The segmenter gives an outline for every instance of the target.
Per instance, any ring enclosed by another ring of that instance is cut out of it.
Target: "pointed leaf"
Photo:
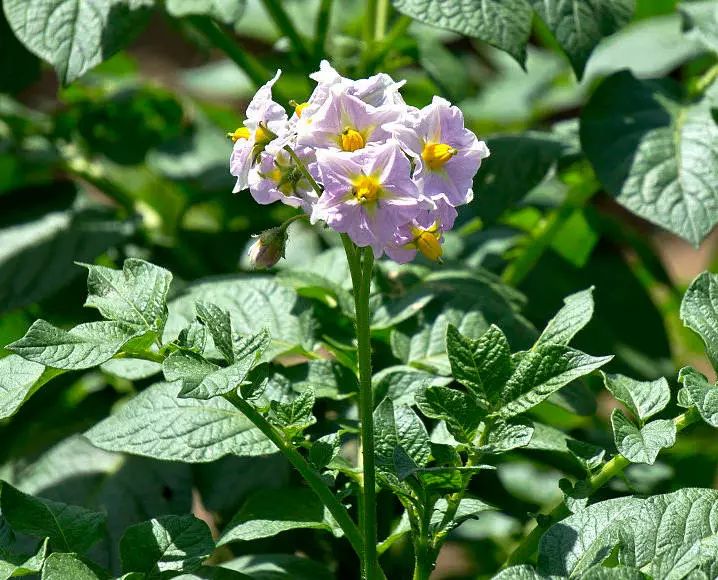
[[[289,402],[285,403],[278,401],[271,401],[269,417],[270,421],[279,426],[285,429],[290,429],[300,431],[313,424],[316,421],[312,414],[315,398],[313,389],[309,388]]]
[[[0,496],[0,506],[3,515],[14,531],[41,538],[48,537],[54,550],[69,552],[84,552],[101,538],[105,524],[105,515],[84,508],[26,495],[3,481]]]
[[[43,320],[37,320],[28,330],[24,337],[10,344],[6,348],[28,360],[51,367],[69,370],[77,370],[95,367],[109,360],[133,339],[142,336],[142,332],[138,332],[132,327],[121,323],[108,321],[94,322],[79,325],[68,331],[57,328]]]
[[[417,394],[416,401],[418,407],[424,415],[430,418],[445,420],[449,432],[460,442],[467,443],[472,441],[481,420],[485,416],[485,412],[477,405],[472,397],[463,392],[448,387],[438,386],[430,386]]]
[[[169,515],[131,526],[127,529],[120,542],[120,550],[123,572],[141,572],[148,578],[166,578],[173,577],[179,572],[191,572],[199,568],[204,560],[210,556],[215,546],[211,533],[206,523],[191,515]]]
[[[586,290],[576,293],[564,298],[564,305],[550,321],[537,341],[536,346],[549,343],[553,344],[568,345],[575,335],[588,324],[592,317],[594,310],[593,287]]]
[[[510,347],[504,334],[499,328],[493,325],[478,339],[472,339],[461,334],[455,326],[449,325],[447,331],[447,349],[453,375],[455,379],[469,388],[472,392],[483,405],[490,407],[501,398],[501,392],[505,383],[509,378],[513,369],[510,354]]]
[[[546,344],[526,353],[521,359],[508,382],[502,395],[502,405],[497,414],[505,419],[527,411],[573,380],[591,373],[610,361],[612,357],[594,357],[562,345]]]
[[[678,381],[683,384],[685,390],[690,398],[691,403],[695,405],[704,421],[710,425],[718,428],[718,386],[712,384],[700,373],[691,367],[687,367],[680,370]]]
[[[395,406],[390,399],[386,398],[374,410],[376,457],[377,469],[396,475],[395,462],[396,449],[401,448],[406,455],[413,461],[416,466],[422,467],[428,462],[431,452],[428,434],[424,425],[416,414],[411,408],[404,406]]]
[[[130,258],[125,261],[121,271],[102,266],[84,265],[88,270],[88,296],[85,306],[97,308],[106,319],[125,323],[146,331],[152,331],[161,335],[168,315],[166,299],[173,275],[165,269],[139,259]]]
[[[15,414],[20,407],[40,388],[47,382],[62,372],[52,369],[47,369],[42,365],[25,359],[17,355],[11,355],[0,359],[0,420],[8,418]]]
[[[41,580],[67,580],[71,578],[73,580],[102,580],[99,576],[75,554],[69,553],[53,553],[47,559],[43,567]]]
[[[633,463],[641,463],[652,465],[661,450],[673,446],[676,438],[676,426],[672,420],[655,420],[638,429],[619,409],[614,409],[611,416],[611,420],[616,447],[621,454]]]
[[[233,333],[230,313],[214,304],[200,301],[196,303],[197,316],[201,322],[205,325],[213,339],[215,345],[224,358],[227,363],[232,364],[234,361],[234,346]]]
[[[640,381],[618,374],[610,374],[602,373],[606,387],[616,399],[625,405],[642,422],[663,410],[670,401],[670,388],[666,379],[662,377],[654,381]]]
[[[276,452],[275,448],[248,419],[223,398],[218,397],[205,401],[178,398],[178,386],[170,383],[158,383],[145,390],[127,403],[117,412],[88,431],[86,435],[91,442],[102,449],[141,455],[163,460],[196,463],[212,461],[228,454],[243,456],[267,455]]]
[[[700,335],[706,347],[706,350],[714,368],[718,369],[718,274],[704,272],[694,279],[684,296],[680,310],[680,315],[685,325]]]

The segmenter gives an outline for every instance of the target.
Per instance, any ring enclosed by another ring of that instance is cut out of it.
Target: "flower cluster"
[[[257,92],[247,108],[245,124],[230,135],[235,143],[230,162],[231,173],[237,178],[235,193],[248,188],[257,203],[267,204],[277,201],[303,209],[314,223],[320,220],[339,233],[346,233],[357,246],[370,246],[377,258],[385,253],[400,264],[412,260],[418,251],[434,261],[442,256],[442,234],[453,227],[458,207],[472,200],[472,181],[483,159],[489,155],[488,146],[465,127],[461,111],[444,99],[435,96],[430,105],[420,109],[407,105],[398,91],[404,82],[396,82],[387,74],[378,74],[367,79],[351,80],[341,76],[324,60],[319,71],[309,76],[318,83],[309,99],[301,104],[293,103],[294,111],[290,117],[283,107],[272,100],[272,87],[279,77],[280,72]]]

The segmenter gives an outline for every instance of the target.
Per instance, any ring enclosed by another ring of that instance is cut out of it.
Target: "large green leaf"
[[[162,333],[168,314],[166,300],[172,278],[172,274],[168,270],[142,260],[132,258],[125,260],[122,270],[93,265],[86,265],[88,272],[88,296],[84,306],[97,308],[105,319],[121,322],[141,330]]]
[[[718,127],[711,115],[711,100],[708,96],[695,103],[685,103],[675,86],[666,82],[640,81],[624,70],[615,74],[603,82],[584,109],[581,121],[581,140],[583,148],[602,183],[620,204],[642,217],[673,232],[697,246],[718,222],[718,183],[714,178],[718,162],[718,151],[714,145],[718,137]]]
[[[498,412],[499,416],[506,418],[523,413],[547,398],[562,387],[574,380],[590,373],[609,362],[612,357],[594,357],[560,344],[545,344],[521,355],[517,365],[502,394],[501,407]]]
[[[278,490],[261,490],[251,496],[227,526],[218,542],[220,546],[235,541],[245,541],[274,536],[284,531],[301,528],[318,529],[337,532],[330,516],[321,502],[312,490],[304,487]]]
[[[43,320],[38,320],[28,330],[24,337],[10,344],[6,348],[28,360],[50,367],[69,370],[77,370],[95,367],[109,360],[126,345],[142,335],[134,327],[118,322],[104,321],[81,324],[68,331],[57,328]]]
[[[532,12],[525,0],[467,0],[460,2],[445,2],[441,0],[393,0],[394,6],[400,11],[422,22],[478,38],[509,53],[523,65],[526,58],[526,46],[531,28]]]
[[[120,543],[123,572],[141,572],[148,578],[172,578],[179,572],[191,572],[200,567],[202,563],[212,552],[215,546],[210,530],[205,522],[191,515],[169,515],[134,525],[127,529]]]
[[[79,559],[76,554],[68,553],[53,553],[48,558],[43,567],[41,580],[67,580],[71,578],[74,580],[101,580],[99,576],[94,572],[92,568]]]
[[[236,277],[201,280],[186,287],[183,293],[169,304],[170,313],[165,332],[165,340],[171,340],[178,336],[181,330],[195,319],[195,303],[201,301],[212,303],[229,312],[234,330],[241,335],[252,335],[266,328],[273,340],[263,359],[268,360],[282,353],[297,349],[312,349],[314,341],[314,320],[311,309],[300,303],[296,292],[267,278],[238,276]]]
[[[695,278],[684,295],[680,310],[680,315],[685,325],[700,335],[705,345],[709,357],[714,367],[718,370],[718,275],[708,272],[704,272]]]
[[[276,449],[249,420],[224,399],[219,397],[204,401],[178,398],[178,386],[170,383],[158,383],[147,389],[128,402],[117,412],[88,431],[86,435],[93,444],[105,450],[125,452],[164,460],[197,463],[212,461],[228,454],[244,456],[264,455],[274,453]]]
[[[148,0],[95,0],[88,2],[81,0],[5,0],[3,4],[7,19],[15,34],[30,51],[54,66],[63,84],[70,83],[120,49],[127,41],[131,33],[135,33],[146,14],[141,8],[152,3]]]
[[[635,8],[635,0],[527,0],[547,25],[567,55],[578,77],[582,76],[590,54],[603,38],[616,32],[630,21]]]
[[[69,209],[64,211],[49,212],[31,221],[17,219],[12,225],[0,229],[0,313],[44,299],[56,292],[81,273],[81,269],[74,266],[73,261],[90,261],[112,246],[124,240],[132,230],[130,224],[110,220],[106,212],[90,210]]]
[[[82,507],[68,505],[50,500],[34,497],[21,492],[3,481],[0,498],[0,505],[3,515],[14,531],[41,538],[48,537],[54,550],[73,552],[71,551],[83,552],[100,539],[105,522],[105,515]]]
[[[676,439],[676,426],[672,420],[655,420],[640,428],[636,427],[620,410],[614,409],[611,416],[611,420],[615,443],[618,450],[625,458],[634,463],[642,463],[652,465],[661,450],[673,446]]]

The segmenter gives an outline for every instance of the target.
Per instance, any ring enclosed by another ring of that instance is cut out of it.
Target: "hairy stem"
[[[378,564],[376,546],[377,541],[376,508],[375,446],[374,441],[372,374],[371,367],[370,320],[369,298],[373,268],[374,257],[371,248],[357,248],[346,236],[342,236],[352,279],[356,318],[357,348],[360,387],[359,401],[360,432],[362,451],[362,463],[363,481],[360,517],[360,525],[364,542],[364,549],[362,561],[364,579],[373,580],[382,576]]]
[[[571,187],[564,202],[554,210],[543,220],[539,224],[530,235],[530,239],[517,259],[510,263],[503,272],[502,279],[507,285],[518,286],[532,270],[544,253],[548,249],[558,233],[572,215],[576,209],[583,207],[590,198],[599,190],[600,184],[593,178],[589,180],[583,180]]]
[[[345,508],[323,481],[320,474],[310,466],[306,460],[291,443],[287,441],[282,433],[272,425],[249,403],[235,393],[231,393],[225,397],[240,411],[269,439],[277,446],[280,451],[300,474],[329,511],[341,528],[355,551],[360,558],[364,552],[364,543],[360,531]]]
[[[528,562],[536,551],[541,537],[548,527],[567,517],[571,513],[563,501],[562,501],[549,512],[543,525],[537,525],[512,553],[503,565],[505,567]],[[588,479],[589,495],[594,493],[623,471],[631,462],[622,455],[618,454],[605,463],[599,471]],[[673,419],[677,432],[681,431],[700,420],[700,416],[695,408],[691,408]]]
[[[194,28],[198,31],[216,47],[224,52],[250,79],[257,88],[267,82],[271,76],[261,63],[251,55],[243,50],[227,33],[208,17],[190,16],[188,20]],[[275,86],[272,91],[280,102],[287,102],[289,98],[283,95]]]

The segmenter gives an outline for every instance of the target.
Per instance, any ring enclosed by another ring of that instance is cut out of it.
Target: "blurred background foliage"
[[[388,13],[396,34],[366,63],[360,46],[365,4],[358,0],[334,0],[329,20],[320,17],[325,0],[286,0],[282,3],[302,38],[306,53],[299,56],[260,0],[199,2],[168,0],[155,4],[143,0],[121,49],[77,78],[70,69],[59,75],[18,41],[0,13],[0,346],[21,337],[36,317],[67,325],[89,318],[81,305],[85,277],[75,261],[119,265],[129,255],[144,258],[172,270],[179,281],[244,271],[250,236],[291,216],[290,207],[257,205],[246,192],[234,196],[227,164],[232,145],[225,135],[241,123],[243,109],[258,85],[279,67],[285,72],[277,86],[280,101],[305,101],[313,86],[306,76],[326,57],[343,73],[356,74],[377,68],[407,82],[403,92],[408,103],[422,107],[438,93],[461,107],[471,128],[488,142],[492,153],[475,180],[476,201],[465,208],[446,243],[447,264],[432,269],[464,268],[486,276],[495,302],[512,311],[521,304],[526,328],[541,328],[569,293],[594,285],[598,313],[576,344],[584,351],[617,355],[609,369],[639,378],[671,377],[687,362],[710,374],[700,343],[679,323],[678,308],[685,285],[701,270],[717,268],[716,235],[710,235],[698,248],[628,212],[600,187],[580,148],[578,118],[602,79],[627,68],[639,79],[669,77],[689,91],[699,76],[717,62],[716,2],[684,3],[681,13],[675,0],[638,0],[631,24],[598,44],[580,82],[543,23],[535,18],[524,69],[507,54],[477,40]],[[133,458],[119,460],[70,437],[104,418],[119,399],[149,383],[106,372],[64,377],[32,399],[14,418],[0,422],[0,473],[27,490],[75,504],[110,496],[133,507],[121,517],[134,521],[160,513],[205,510],[229,518],[251,489],[285,484],[290,475],[281,458],[233,459],[193,467]],[[559,479],[582,468],[549,430],[495,471],[475,478],[483,497],[505,510],[459,527],[442,556],[436,578],[468,578],[495,570],[522,529],[527,514],[557,501]],[[699,427],[652,466],[631,466],[612,491],[664,492],[686,486],[715,487],[718,450],[715,439]],[[603,447],[612,448],[606,424],[610,409],[599,385],[587,381],[538,408],[537,417]],[[421,317],[402,322],[392,337],[378,325],[374,338],[393,347],[377,353],[379,364],[417,363],[402,356],[401,340],[432,326],[452,303],[488,300],[486,291],[470,285],[425,308]],[[329,234],[294,224],[280,279],[302,289],[290,271],[312,265],[325,276],[333,264],[324,251],[336,243]],[[338,327],[329,305],[315,308],[323,331],[335,341],[348,340],[350,328]],[[308,532],[293,533],[292,542],[320,561],[330,546],[307,541]],[[383,278],[387,291],[413,277],[412,267],[398,271],[387,263]],[[239,554],[282,551],[282,537],[237,548]],[[81,477],[83,465],[95,464],[91,481]],[[60,458],[82,457],[74,468]],[[500,284],[494,273],[520,294]],[[406,545],[392,547],[398,557]]]

